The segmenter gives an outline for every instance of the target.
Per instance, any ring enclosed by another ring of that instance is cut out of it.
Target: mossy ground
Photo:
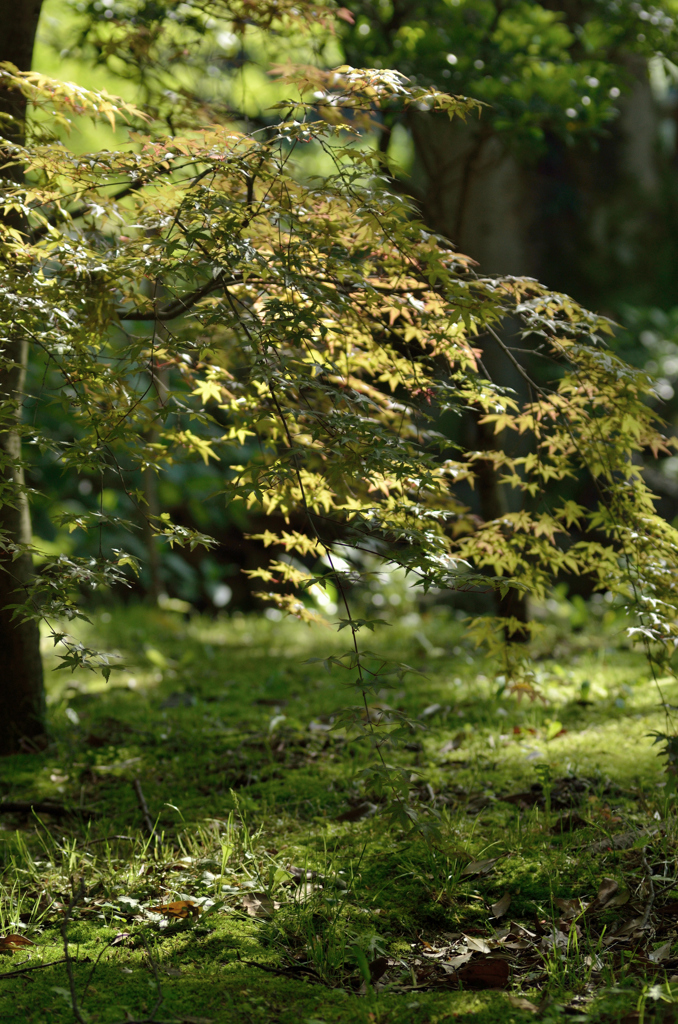
[[[411,773],[412,803],[425,821],[437,821],[439,835],[428,841],[389,822],[362,772],[373,756],[369,745],[330,728],[332,712],[352,699],[340,675],[309,659],[345,649],[345,636],[255,616],[214,621],[136,607],[96,614],[90,639],[122,654],[126,667],[105,684],[95,675],[48,673],[53,744],[45,751],[0,762],[0,790],[5,800],[55,800],[97,812],[93,818],[3,814],[0,820],[3,875],[1,934],[22,933],[36,944],[4,958],[1,973],[63,958],[65,920],[81,1019],[100,1023],[147,1018],[163,992],[154,1020],[233,1022],[409,1022],[526,1020],[535,1014],[510,1002],[506,992],[421,987],[428,943],[434,950],[458,933],[491,939],[502,922],[491,919],[491,906],[507,891],[512,898],[508,919],[533,929],[556,920],[555,899],[593,899],[604,876],[630,892],[630,905],[603,909],[576,949],[544,951],[537,967],[523,968],[520,951],[512,953],[510,992],[538,1005],[540,1019],[621,1020],[640,1006],[647,1018],[672,1004],[646,997],[673,976],[670,953],[656,965],[645,954],[676,934],[665,913],[637,944],[605,947],[601,936],[647,899],[644,863],[653,866],[655,892],[651,922],[669,898],[676,869],[677,832],[663,768],[648,733],[667,724],[661,702],[678,703],[675,685],[664,681],[659,695],[641,655],[628,651],[613,614],[574,634],[554,616],[534,651],[539,700],[502,694],[494,668],[471,649],[463,623],[445,611],[407,617],[370,643],[417,669],[382,698],[425,726],[397,756]],[[75,1019],[66,965],[60,964],[0,981],[0,1020],[62,1023]],[[575,792],[580,828],[557,834],[563,786]],[[182,899],[203,905],[200,917],[174,920],[148,909]],[[160,838],[156,845],[146,835],[133,785],[139,779]],[[389,956],[388,985],[364,983],[365,964]],[[363,802],[376,812],[356,821],[336,820]],[[541,800],[502,800],[542,783]],[[469,863],[497,857],[486,873],[463,870]],[[638,834],[631,846],[615,849],[616,834]],[[251,916],[246,905],[256,891],[261,916]],[[67,914],[73,890],[82,894]]]

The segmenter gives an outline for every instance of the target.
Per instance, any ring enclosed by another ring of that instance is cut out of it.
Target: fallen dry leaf
[[[624,924],[613,933],[606,934],[602,940],[605,945],[612,943],[621,937],[625,937],[631,935],[643,925],[643,917],[636,917]]]
[[[252,893],[244,896],[242,900],[242,905],[246,910],[249,916],[256,917],[269,917],[280,907],[280,903],[274,901],[264,893]]]
[[[473,861],[466,865],[461,874],[462,876],[481,875],[485,875],[490,872],[499,858],[491,858],[478,861]]]
[[[595,842],[585,848],[592,853],[596,854],[615,849],[619,850],[631,848],[643,833],[638,831],[629,831]],[[652,832],[648,834],[648,839],[656,833]]]
[[[472,959],[472,953],[466,953],[453,957],[449,962],[449,966],[455,969],[457,969],[467,963]],[[448,965],[442,965],[446,967]]]
[[[497,919],[503,916],[509,909],[511,902],[511,895],[506,891],[501,898],[490,907],[492,917]]]
[[[508,995],[507,998],[511,1006],[515,1008],[523,1011],[536,1013],[540,1009],[533,1003],[524,997]]]
[[[605,904],[605,908],[608,909],[624,905],[630,900],[630,892],[626,890],[615,895]]]
[[[362,820],[375,814],[377,810],[377,805],[367,801],[364,801],[356,806],[336,816],[334,820],[338,822],[356,822]]]
[[[617,880],[610,878],[603,878],[595,899],[601,904],[605,904],[617,893],[619,886]]]
[[[557,928],[554,928],[551,933],[541,937],[540,946],[542,950],[547,951],[554,949],[559,949],[566,950],[568,947],[568,935],[564,932]]]
[[[0,938],[0,952],[11,952],[22,947],[35,945],[32,941],[23,936],[16,934],[10,934]]]
[[[595,897],[591,902],[584,913],[588,916],[598,912],[605,907],[609,906],[613,898],[618,891],[619,885],[615,879],[609,878],[603,878],[598,891]]]
[[[465,987],[473,989],[502,989],[508,984],[510,970],[508,962],[504,960],[487,957],[486,958],[476,959],[462,967],[457,974],[457,978]]]
[[[154,907],[148,907],[149,911],[171,917],[184,919],[190,916],[195,917],[199,915],[200,911],[199,907],[192,901],[177,901]]]
[[[570,920],[578,916],[587,908],[588,904],[576,898],[570,899],[556,898],[554,901],[555,905],[560,909],[564,920]]]
[[[492,948],[483,938],[475,938],[470,936],[464,935],[464,939],[467,945],[468,950],[475,952],[490,953]]]
[[[649,960],[655,963],[657,963],[669,958],[672,945],[672,941],[671,939],[649,954]]]

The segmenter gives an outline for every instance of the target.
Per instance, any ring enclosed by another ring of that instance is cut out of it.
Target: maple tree
[[[458,119],[476,115],[478,102],[417,85],[395,71],[305,67],[279,70],[288,96],[277,104],[276,123],[248,129],[227,110],[209,108],[185,95],[172,112],[174,129],[129,102],[3,65],[2,88],[25,98],[35,111],[25,138],[9,131],[2,143],[5,166],[22,170],[6,181],[0,230],[4,255],[0,296],[3,321],[29,346],[43,373],[38,402],[60,402],[73,430],[66,441],[16,419],[17,397],[5,397],[2,409],[24,444],[51,451],[67,473],[113,472],[157,539],[170,545],[211,546],[212,538],[147,508],[144,493],[131,482],[133,470],[158,473],[185,460],[223,465],[223,498],[269,517],[272,526],[256,538],[272,552],[270,566],[252,572],[268,601],[308,622],[320,618],[305,597],[309,587],[335,586],[343,609],[339,623],[353,641],[344,656],[329,659],[349,670],[358,697],[344,719],[360,728],[367,722],[380,758],[375,775],[389,774],[384,749],[407,724],[396,716],[374,724],[366,704],[401,667],[381,663],[359,645],[360,632],[377,624],[354,617],[346,594],[361,568],[336,559],[332,544],[340,535],[343,553],[368,551],[427,588],[516,590],[543,597],[557,573],[588,573],[597,588],[623,594],[638,621],[632,630],[665,665],[676,637],[676,530],[657,516],[634,454],[671,450],[650,404],[653,381],[618,358],[605,344],[612,324],[530,279],[489,277],[420,221],[408,201],[389,190],[382,155],[364,141],[379,108],[431,110]],[[132,554],[117,548],[110,557],[49,556],[12,606],[16,621],[47,621],[64,668],[83,666],[111,673],[112,661],[65,631],[88,590],[119,585],[139,567]],[[498,435],[510,431],[533,438],[529,454],[512,455],[502,448],[467,450],[435,430],[440,414],[470,411]],[[76,155],[54,135],[75,114],[130,125],[128,146]],[[522,510],[481,521],[458,495],[490,463],[504,485],[526,495]],[[509,640],[523,623],[486,617],[474,621],[475,634],[501,656],[512,687],[530,687],[529,668]],[[522,402],[484,366],[483,354],[496,345],[528,386],[529,401]],[[58,521],[70,530],[132,529],[134,525],[102,508],[85,514],[61,513]],[[599,500],[591,509],[555,495],[551,484],[584,473],[594,481]],[[21,451],[3,449],[3,505],[25,498]],[[5,529],[2,549],[13,558],[29,556],[30,545]],[[511,348],[499,330],[508,317],[521,325],[520,344]],[[526,367],[525,351],[544,360],[549,370],[536,381]],[[4,372],[14,364],[5,348]]]

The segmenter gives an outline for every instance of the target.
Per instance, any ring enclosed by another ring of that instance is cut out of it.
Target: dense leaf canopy
[[[668,451],[649,403],[653,382],[612,354],[603,341],[611,324],[528,279],[485,278],[444,240],[424,228],[403,199],[389,192],[380,156],[364,144],[362,132],[383,105],[438,110],[452,117],[472,116],[476,102],[414,84],[397,72],[343,68],[330,73],[309,67],[286,72],[289,95],[274,126],[249,132],[223,116],[176,137],[123,101],[5,67],[4,86],[22,91],[35,107],[64,120],[74,113],[134,122],[129,144],[120,151],[73,155],[37,117],[25,145],[6,142],[6,163],[23,168],[24,178],[4,194],[2,321],[45,359],[41,401],[60,402],[77,429],[66,444],[24,422],[23,442],[50,450],[66,469],[77,472],[113,471],[142,512],[145,497],[128,482],[135,467],[156,472],[182,459],[221,462],[224,498],[268,515],[272,525],[260,538],[273,554],[269,570],[257,570],[269,598],[285,610],[312,619],[303,591],[331,580],[342,594],[354,571],[333,562],[332,542],[376,554],[414,575],[425,588],[517,587],[540,595],[558,573],[590,573],[597,587],[624,593],[641,617],[637,628],[648,641],[667,643],[674,634],[676,532],[657,516],[633,455],[646,449]],[[76,615],[76,590],[119,582],[135,560],[122,550],[114,558],[78,559],[61,554],[43,566],[22,613],[50,618]],[[531,438],[528,454],[464,450],[432,429],[436,416],[470,413],[500,432],[513,431]],[[506,484],[527,494],[522,510],[483,523],[459,498],[460,484],[474,483],[480,464],[491,462]],[[594,479],[599,498],[595,508],[544,500],[545,485],[584,472]],[[520,406],[502,380],[492,380],[483,363],[483,346],[499,346],[529,387],[530,401]],[[174,545],[211,544],[211,538],[145,510],[155,534]],[[104,530],[117,519],[101,511],[62,517],[71,529]],[[531,380],[521,361],[523,349],[541,354],[549,369],[540,382]],[[54,625],[70,666],[92,657]],[[509,348],[497,329],[510,316],[520,327],[516,349]],[[309,175],[306,153],[321,154],[332,170],[322,176]],[[363,676],[357,643],[348,663],[357,666],[362,690],[372,684]],[[498,636],[491,619],[476,624],[487,639]],[[16,404],[6,400],[2,413],[10,424]],[[344,606],[354,639],[361,625]],[[5,478],[3,501],[20,485]],[[589,536],[572,542],[572,525]]]

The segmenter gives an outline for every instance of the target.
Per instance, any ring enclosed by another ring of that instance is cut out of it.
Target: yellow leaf
[[[200,914],[200,909],[193,901],[176,901],[166,904],[147,908],[152,912],[160,914],[164,916],[184,919],[190,917],[196,917]]]
[[[205,405],[211,398],[219,402],[221,398],[221,387],[215,380],[203,380],[198,382],[191,394],[200,396],[201,400]]]

